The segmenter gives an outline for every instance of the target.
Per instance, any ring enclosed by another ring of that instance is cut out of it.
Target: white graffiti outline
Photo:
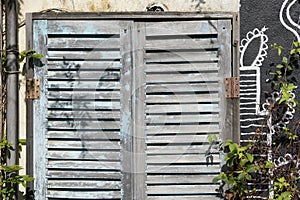
[[[282,6],[280,10],[280,16],[279,14],[280,21],[285,28],[294,34],[297,39],[297,41],[300,41],[300,37],[297,31],[290,27],[284,22],[283,15],[284,9],[286,6],[289,0],[285,0],[282,5]],[[291,18],[290,13],[290,9],[297,1],[298,0],[293,0],[288,6],[287,8],[286,15],[287,18],[290,23],[300,29],[300,26],[294,22]]]
[[[254,39],[259,38],[260,38],[261,42],[260,43],[260,47],[257,55],[255,59],[250,66],[253,67],[258,67],[262,66],[262,62],[264,61],[264,57],[268,56],[267,55],[267,51],[268,47],[267,42],[268,42],[268,38],[265,32],[268,28],[264,27],[260,30],[257,28],[256,27],[253,31],[249,31],[246,36],[241,42],[240,50],[241,54],[240,59],[240,63],[241,67],[244,67],[244,61],[243,63],[245,53],[248,47]]]

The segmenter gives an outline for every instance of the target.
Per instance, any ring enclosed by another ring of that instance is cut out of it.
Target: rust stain
[[[95,11],[95,7],[94,3],[91,3],[90,6],[90,11],[94,12]]]
[[[108,10],[112,7],[111,6],[109,2],[109,0],[102,0],[101,3],[102,9],[104,10]]]

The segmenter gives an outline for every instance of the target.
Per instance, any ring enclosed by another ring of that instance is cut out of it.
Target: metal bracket
[[[224,82],[225,84],[226,98],[239,98],[240,96],[240,78],[238,77],[232,77],[230,78],[225,78]]]
[[[28,78],[26,81],[26,98],[29,99],[36,99],[40,98],[40,79]]]

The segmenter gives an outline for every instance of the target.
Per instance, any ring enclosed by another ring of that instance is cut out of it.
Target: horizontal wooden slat
[[[219,102],[220,100],[219,95],[217,94],[175,94],[173,95],[147,95],[146,98],[146,102],[149,103],[189,103],[208,102]]]
[[[84,38],[80,37],[76,38],[68,38],[61,37],[57,38],[49,38],[48,41],[47,47],[50,48],[109,48],[107,49],[114,48],[120,48],[120,39],[115,37],[103,38]]]
[[[84,80],[85,81],[79,80],[74,80],[76,81],[66,79],[65,81],[58,81],[54,80],[52,81],[48,80],[48,88],[57,89],[70,89],[75,91],[77,90],[81,90],[85,89],[87,91],[89,90],[96,91],[96,89],[120,89],[120,83],[118,80],[114,81],[108,81],[94,80],[90,81]]]
[[[90,91],[86,92],[82,91],[51,91],[49,92],[48,93],[48,99],[54,98],[65,99],[69,99],[75,101],[77,100],[75,99],[92,99],[90,100],[97,99],[120,99],[120,91]]]
[[[207,91],[214,92],[219,90],[220,88],[218,83],[193,83],[187,84],[189,83],[177,84],[165,84],[161,83],[163,84],[147,85],[146,86],[146,92],[148,93],[167,92],[174,92],[172,93],[181,92],[203,92]]]
[[[200,34],[216,34],[217,32],[217,22],[216,20],[212,20],[208,21],[206,20],[202,20],[204,21],[186,21],[182,22],[178,21],[179,22],[174,21],[170,22],[160,22],[158,27],[157,22],[147,22],[146,25],[146,34],[147,36],[160,35],[179,35]]]
[[[188,62],[197,61],[206,62],[211,61],[209,62],[218,61],[218,52],[216,51],[204,51],[202,52],[171,52],[163,53],[165,52],[153,53],[146,53],[145,57],[145,61],[148,62]]]
[[[92,140],[103,140],[120,139],[120,132],[114,131],[116,132],[108,131],[104,132],[98,131],[70,131],[62,130],[60,131],[48,131],[47,136],[50,139],[70,139]]]
[[[200,194],[196,195],[176,195],[178,196],[172,195],[172,200],[184,200],[182,199],[187,200],[219,200],[220,198],[215,195],[203,195]],[[159,195],[157,196],[149,196],[148,195],[147,200],[170,200],[170,196],[163,196]]]
[[[56,151],[50,150],[49,152],[48,150],[47,157],[49,159],[64,159],[81,160],[90,159],[109,160],[120,160],[120,153],[118,152],[107,152],[89,151],[71,151],[73,150],[65,151]]]
[[[147,40],[146,42],[145,49],[148,50],[173,50],[192,49],[207,49],[218,48],[219,46],[218,42],[216,38],[202,39],[193,39],[187,36],[183,39],[169,39]]]
[[[147,105],[146,108],[146,112],[149,113],[169,113],[173,112],[182,113],[190,113],[209,112],[219,112],[219,106],[216,104],[180,104],[178,105]]]
[[[181,173],[188,174],[193,173],[202,173],[200,174],[209,173],[213,173],[217,175],[220,171],[220,166],[219,164],[211,165],[210,164],[208,165],[184,165],[185,164],[174,166],[176,165],[152,165],[148,164],[147,167],[146,172],[149,173],[156,173],[154,174],[163,173],[161,174],[168,173],[166,174],[172,173],[176,174]]]
[[[197,73],[183,74],[177,73],[175,74],[149,74],[146,76],[146,80],[147,84],[152,83],[180,83],[199,82],[203,82],[207,81],[209,82],[216,81],[220,81],[221,79],[218,73],[207,73],[201,74]]]
[[[150,194],[170,194],[168,195],[175,194],[181,194],[179,195],[186,194],[192,194],[211,193],[217,193],[215,190],[220,186],[211,184],[212,185],[169,185],[151,186],[147,186],[147,191],[145,192],[149,195]]]
[[[71,197],[75,200],[78,199],[84,199],[86,200],[91,199],[95,200],[104,199],[120,199],[121,197],[121,191],[87,191],[75,190],[75,189],[72,191],[52,190],[48,190],[47,197],[50,198],[63,198],[67,199]]]
[[[180,163],[184,164],[191,163],[197,163],[210,164],[211,162],[218,163],[220,162],[219,155],[211,155],[213,156],[213,160],[208,159],[208,161],[207,162],[206,157],[204,154],[192,155],[178,154],[180,155],[147,155],[146,162],[149,164],[161,164]]]
[[[77,123],[70,120],[71,121],[48,121],[48,127],[51,128],[67,128],[65,129],[72,128],[78,128],[95,129],[119,129],[120,127],[120,122],[118,121],[93,121],[77,122]]]
[[[86,51],[71,49],[73,50],[67,49],[61,49],[59,52],[58,50],[54,51],[55,50],[48,51],[48,59],[88,59],[86,60],[92,59],[99,60],[112,59],[117,60],[121,58],[121,55],[119,51],[108,51],[90,50]]]
[[[87,169],[108,170],[116,171],[121,169],[121,165],[120,162],[116,162],[106,161],[108,162],[100,161],[102,162],[96,161],[62,161],[48,160],[47,168],[56,169]]]
[[[156,135],[152,136],[147,136],[147,140],[145,141],[149,144],[168,143],[183,143],[208,142],[208,135],[188,135],[190,136],[182,135],[177,135],[163,136]],[[176,133],[193,132],[212,132],[218,130],[218,126],[208,126],[202,125],[204,126],[190,126],[185,129],[186,128],[182,128],[179,126],[174,126],[164,128],[164,127],[161,128],[166,130],[161,130],[161,132],[159,132],[159,129],[157,129],[157,132],[161,133],[167,133],[172,132],[170,133],[178,132]],[[151,133],[155,133],[156,130],[147,127],[147,131],[146,129],[147,134]],[[195,130],[192,129],[195,127]],[[178,130],[175,129],[177,128]]]
[[[205,152],[205,153],[209,151],[211,153],[218,153],[218,151],[214,146],[210,148],[210,145],[206,144],[202,145],[196,145],[192,144],[188,145],[182,145],[178,144],[180,145],[160,145],[162,146],[156,145],[155,146],[149,145],[147,147],[146,152],[148,155],[155,154],[197,154],[200,152]]]
[[[82,111],[48,111],[48,119],[53,121],[58,120],[67,120],[69,119],[75,121],[82,121],[98,119],[120,119],[120,112],[118,111]]]
[[[162,184],[160,183],[167,184],[178,183],[182,184],[189,183],[212,183],[213,178],[217,177],[216,176],[216,175],[203,174],[199,175],[198,174],[196,175],[148,175],[146,179],[146,183],[149,184]]]
[[[82,139],[81,141],[70,141],[56,140],[52,140],[48,141],[48,148],[58,149],[81,150],[118,150],[120,149],[120,145],[118,141],[91,141]]]
[[[156,124],[156,123],[160,124],[169,123],[178,123],[197,122],[220,122],[220,119],[218,114],[197,114],[193,115],[147,115],[146,118],[146,123],[152,124]]]
[[[64,70],[77,71],[92,70],[90,69],[99,70],[103,70],[119,69],[121,68],[121,64],[120,61],[48,61],[47,64],[48,69],[51,70]]]
[[[219,68],[217,63],[190,63],[188,64],[147,64],[145,70],[147,72],[174,72],[189,71],[193,71],[197,72],[202,71],[215,71],[219,70]]]
[[[47,77],[50,78],[85,78],[83,79],[90,78],[98,78],[99,80],[99,81],[103,79],[109,79],[118,80],[120,77],[120,73],[118,72],[104,71],[49,71]]]
[[[51,179],[55,178],[72,179],[72,178],[77,179],[79,178],[82,179],[121,179],[121,174],[120,172],[102,171],[85,171],[87,170],[77,171],[76,169],[68,170],[63,170],[59,169],[57,170],[48,170],[47,173],[47,177]]]
[[[121,182],[119,181],[88,181],[80,180],[82,181],[72,180],[48,180],[47,185],[50,189],[66,188],[79,189],[95,189],[99,190],[104,189],[120,189],[121,187]]]
[[[48,20],[48,26],[47,30],[48,34],[79,34],[77,33],[84,34],[93,34],[97,35],[102,34],[119,34],[120,32],[120,28],[119,23],[118,21],[110,20],[100,20],[102,21],[94,20]]]
[[[120,103],[118,102],[96,102],[95,100],[87,101],[84,102],[79,100],[80,101],[76,101],[76,99],[65,99],[64,101],[54,100],[51,102],[49,102],[48,107],[50,109],[57,109],[62,110],[60,109],[76,110],[80,110],[84,112],[84,111],[88,110],[107,109],[120,109]]]

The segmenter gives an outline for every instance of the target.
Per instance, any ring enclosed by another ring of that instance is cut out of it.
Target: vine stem
[[[266,113],[268,117],[267,124],[269,129],[269,133],[267,135],[268,154],[268,161],[271,162],[273,161],[272,150],[272,134],[271,130],[272,124],[272,112],[270,111]],[[273,184],[274,186],[274,182],[271,178],[270,180],[269,186],[269,198],[272,199],[273,199],[274,195]],[[269,172],[269,173],[272,178],[273,174],[273,169],[271,168],[270,167]]]

